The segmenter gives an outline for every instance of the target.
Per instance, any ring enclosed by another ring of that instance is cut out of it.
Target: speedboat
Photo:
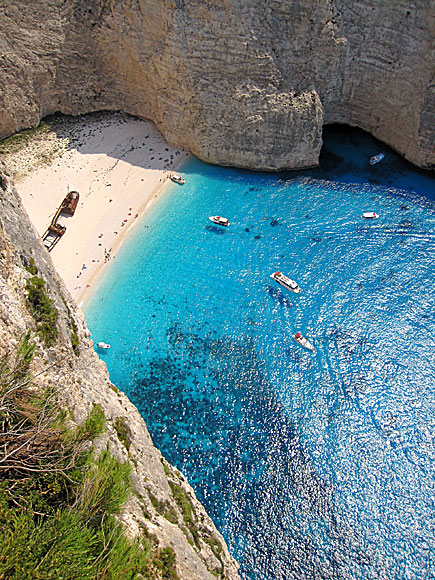
[[[176,183],[183,184],[185,183],[185,181],[181,176],[176,174],[172,174],[170,177],[171,180]]]
[[[365,212],[362,214],[362,218],[365,219],[375,219],[379,217],[379,216],[377,213],[373,212]]]
[[[376,155],[371,157],[369,161],[370,164],[373,165],[381,161],[385,156],[385,154],[384,153],[380,153]]]
[[[269,276],[282,286],[291,291],[297,294],[301,292],[301,290],[297,283],[286,276],[279,271]]]
[[[97,345],[98,348],[103,350],[110,349],[110,344],[103,342],[98,342]]]
[[[209,216],[209,220],[218,225],[227,226],[231,225],[230,224],[229,220],[227,218],[219,216]]]
[[[317,352],[314,346],[304,337],[303,336],[301,332],[297,332],[294,336],[293,334],[293,339],[299,344],[305,348],[313,352]]]

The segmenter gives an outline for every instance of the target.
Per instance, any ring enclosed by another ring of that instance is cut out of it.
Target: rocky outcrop
[[[207,162],[271,170],[311,166],[318,162],[323,124],[340,122],[362,128],[387,143],[420,167],[432,167],[435,161],[433,61],[434,16],[431,3],[424,0],[398,0],[393,3],[368,0],[188,0],[44,0],[36,4],[21,0],[5,5],[0,14],[0,69],[2,73],[2,93],[0,97],[0,137],[36,124],[42,117],[57,111],[74,115],[104,109],[119,109],[153,121],[169,142],[182,146]]]
[[[157,541],[160,547],[170,547],[175,551],[177,575],[182,580],[235,580],[239,578],[237,565],[228,552],[225,543],[184,477],[179,471],[167,463],[153,444],[144,422],[134,405],[109,380],[105,365],[96,355],[86,335],[86,325],[82,314],[76,308],[55,271],[49,255],[39,240],[8,177],[3,173],[0,166],[0,356],[11,349],[28,329],[34,328],[34,322],[25,304],[25,282],[31,275],[26,267],[37,267],[39,276],[45,281],[54,304],[59,313],[59,337],[55,346],[48,348],[38,341],[38,356],[34,363],[33,374],[42,386],[53,386],[78,423],[84,420],[94,404],[101,405],[107,420],[107,432],[95,443],[102,448],[108,444],[115,457],[133,464],[134,495],[125,506],[121,518],[132,536],[144,533]],[[71,339],[73,320],[77,327],[79,354],[73,350]],[[187,520],[178,500],[181,496],[193,508]]]

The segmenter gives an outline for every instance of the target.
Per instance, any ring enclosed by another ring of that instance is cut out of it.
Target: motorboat
[[[379,163],[385,156],[385,154],[384,153],[380,153],[376,155],[371,157],[369,161],[370,164],[373,165]]]
[[[110,349],[110,344],[103,342],[98,342],[97,345],[98,348],[103,350]]]
[[[365,212],[362,214],[362,218],[365,219],[375,219],[379,217],[379,216],[377,213],[373,212]]]
[[[286,276],[279,271],[272,274],[269,276],[282,286],[291,291],[297,294],[301,292],[301,290],[297,283]]]
[[[313,352],[317,352],[314,346],[308,341],[308,339],[303,336],[301,332],[297,332],[294,336],[293,334],[293,339],[300,345],[305,348]]]
[[[209,216],[209,220],[218,225],[227,226],[231,225],[230,224],[229,220],[227,218],[219,216]]]
[[[185,183],[185,181],[180,175],[176,174],[172,174],[170,177],[171,180],[176,183],[183,184]]]

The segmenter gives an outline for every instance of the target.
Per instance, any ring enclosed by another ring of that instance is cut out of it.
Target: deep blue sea
[[[435,579],[435,183],[431,175],[414,169],[387,147],[359,131],[332,126],[327,132],[319,169],[270,175],[216,167],[193,160],[183,167],[186,185],[171,185],[121,248],[85,312],[94,340],[110,342],[111,350],[98,353],[107,363],[112,381],[130,397],[145,419],[154,442],[170,462],[184,472],[241,565],[244,580],[359,579]],[[269,276],[278,269],[297,281],[303,292],[296,296],[277,285]],[[315,355],[300,347],[291,337],[299,329],[317,347]],[[230,218],[229,228],[214,226],[207,217],[217,214]],[[370,167],[368,159],[382,150],[386,154],[383,162]],[[361,220],[364,211],[378,212],[378,220]]]

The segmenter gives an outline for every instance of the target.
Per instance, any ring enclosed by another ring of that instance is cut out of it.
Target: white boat
[[[286,276],[279,271],[269,276],[282,286],[293,292],[297,294],[301,292],[301,290],[297,283]]]
[[[227,226],[231,225],[230,224],[229,220],[227,218],[219,216],[209,216],[209,220],[218,225]]]
[[[306,338],[302,336],[301,332],[297,332],[293,337],[296,342],[305,348],[313,352],[317,352],[315,348]]]
[[[376,155],[371,157],[369,161],[370,164],[373,165],[381,161],[385,156],[385,154],[384,153],[380,153]]]
[[[98,342],[97,345],[97,347],[104,350],[106,349],[110,349],[110,344],[108,344],[104,342]]]
[[[176,174],[172,174],[170,177],[171,180],[176,183],[183,184],[185,183],[185,181],[181,176]]]
[[[365,219],[375,219],[379,217],[379,216],[377,213],[373,212],[365,212],[362,214],[362,218]]]

